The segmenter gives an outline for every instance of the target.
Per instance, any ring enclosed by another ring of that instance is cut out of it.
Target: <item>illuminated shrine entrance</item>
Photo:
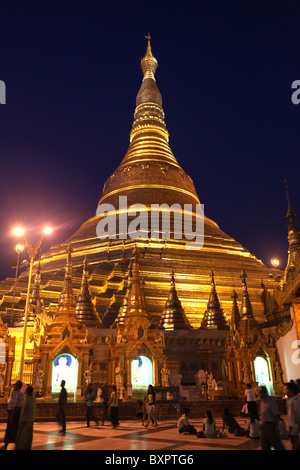
[[[73,356],[67,353],[63,353],[55,358],[52,364],[52,393],[56,394],[61,392],[61,381],[64,380],[66,381],[65,387],[68,393],[76,395],[77,386],[78,370],[78,363],[77,359]]]
[[[258,383],[258,386],[266,386],[267,390],[270,395],[270,389],[269,372],[267,360],[260,356],[258,356],[254,361],[256,382]]]
[[[153,377],[152,364],[149,358],[145,356],[138,356],[132,360],[131,365],[131,381],[133,389],[147,389],[149,384],[153,384]]]

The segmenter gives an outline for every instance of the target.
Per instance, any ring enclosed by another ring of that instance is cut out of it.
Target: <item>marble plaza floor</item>
[[[176,425],[176,420],[168,420],[158,421],[158,427],[144,428],[139,421],[131,420],[120,422],[118,429],[112,429],[110,422],[97,426],[93,422],[89,429],[84,421],[67,421],[67,431],[63,436],[59,431],[58,424],[54,422],[35,422],[34,427],[34,433],[32,450],[76,450],[82,451],[89,450],[112,451],[116,452],[121,451],[146,451],[159,452],[157,451],[184,453],[191,451],[209,450],[214,451],[220,450],[239,451],[260,450],[260,441],[241,436],[234,436],[225,431],[225,436],[221,438],[199,438],[189,435],[179,434]],[[190,419],[191,424],[195,426],[197,430],[202,430],[202,419]],[[6,423],[0,423],[0,440],[3,440],[6,427]],[[246,429],[246,418],[237,418],[240,425]],[[284,440],[283,445],[287,450],[291,450],[290,441]],[[217,426],[222,430],[222,418],[216,418]],[[13,450],[15,445],[10,443],[7,450]]]

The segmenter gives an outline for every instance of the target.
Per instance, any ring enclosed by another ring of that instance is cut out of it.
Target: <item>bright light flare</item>
[[[48,226],[44,228],[43,233],[46,235],[50,235],[53,231],[54,230],[50,227]]]
[[[17,253],[19,253],[23,252],[24,248],[24,245],[20,243],[19,242],[16,246],[16,248],[15,248]]]
[[[273,267],[277,268],[279,266],[280,262],[278,258],[273,258],[272,260],[271,258],[271,263]]]
[[[22,227],[18,226],[13,229],[13,234],[16,236],[20,236],[20,237],[24,235],[25,230]]]

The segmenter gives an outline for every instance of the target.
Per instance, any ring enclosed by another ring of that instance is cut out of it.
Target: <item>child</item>
[[[248,421],[247,422],[248,428],[247,433],[249,438],[256,439],[257,439],[260,437],[259,430],[259,422],[257,418],[255,417],[253,413],[249,413]]]
[[[141,419],[142,423],[143,426],[144,424],[144,405],[142,400],[138,400],[137,402],[136,411],[136,418]]]

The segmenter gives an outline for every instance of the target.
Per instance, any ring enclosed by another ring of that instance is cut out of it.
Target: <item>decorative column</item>
[[[158,371],[159,371],[158,363],[158,359],[156,357],[153,361],[154,373],[154,385],[156,386],[160,386],[159,379]]]
[[[300,303],[294,303],[292,304],[294,313],[294,319],[296,331],[297,337],[299,341],[300,339]]]

